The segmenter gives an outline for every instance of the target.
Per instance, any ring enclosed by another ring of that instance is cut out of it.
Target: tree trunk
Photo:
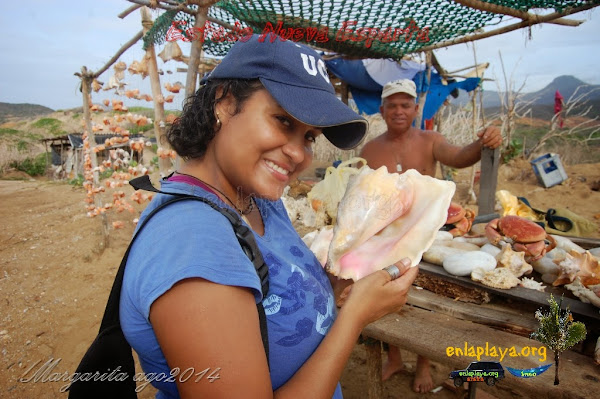
[[[555,356],[555,376],[554,385],[559,385],[559,359],[560,353],[557,351],[554,352]]]

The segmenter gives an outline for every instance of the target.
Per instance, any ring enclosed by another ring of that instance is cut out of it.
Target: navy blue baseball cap
[[[227,55],[205,80],[218,79],[259,79],[265,88],[284,110],[297,120],[309,125],[322,128],[324,136],[335,146],[343,150],[355,148],[363,139],[367,130],[367,121],[352,110],[337,97],[328,76],[325,64],[319,54],[314,50],[307,46],[283,39],[273,34],[260,35],[254,34],[246,41],[239,41],[233,45]]]

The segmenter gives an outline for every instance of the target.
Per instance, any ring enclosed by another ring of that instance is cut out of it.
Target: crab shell
[[[485,229],[487,238],[494,244],[498,244],[504,237],[509,238],[513,241],[513,250],[524,252],[528,255],[532,257],[532,261],[539,259],[547,252],[553,249],[556,245],[555,240],[550,236],[546,232],[542,227],[527,219],[517,216],[509,215],[489,222]],[[548,239],[550,243],[546,246],[545,239]]]
[[[456,227],[448,231],[455,237],[465,235],[470,229],[475,216],[474,212],[468,209],[464,209],[459,203],[452,202],[448,210],[448,214],[447,219],[445,224],[452,224]]]

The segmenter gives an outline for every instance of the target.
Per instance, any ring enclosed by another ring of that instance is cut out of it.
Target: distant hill
[[[41,105],[24,103],[25,104],[15,104],[0,102],[0,121],[4,120],[10,117],[31,117],[40,115],[44,115],[55,111],[47,107]]]
[[[530,93],[522,93],[521,101],[531,101],[531,105],[534,113],[540,115],[534,117],[552,116],[555,93],[558,89],[566,102],[577,89],[578,87],[583,86],[578,90],[578,94],[586,94],[590,105],[595,105],[600,103],[600,85],[590,85],[570,75],[564,75],[556,78],[544,88],[538,91]],[[483,91],[483,107],[488,111],[493,112],[495,107],[501,107],[500,97],[498,91]],[[469,97],[464,91],[460,91],[459,97],[451,102],[455,105],[464,105],[469,101]],[[597,116],[600,111],[596,106],[595,113]]]

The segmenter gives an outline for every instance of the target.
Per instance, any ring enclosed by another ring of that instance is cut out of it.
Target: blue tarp
[[[326,61],[327,68],[338,77],[347,83],[350,91],[360,113],[364,113],[370,115],[378,113],[381,102],[381,94],[383,86],[376,82],[369,74],[361,60],[352,60],[335,59]],[[473,90],[479,85],[480,78],[469,78],[459,82],[454,82],[444,85],[439,74],[432,72],[431,77],[431,82],[426,82],[426,76],[424,72],[417,72],[415,69],[415,75],[411,78],[416,84],[418,93],[428,91],[423,114],[423,123],[421,127],[424,128],[424,121],[433,117],[443,103],[453,90],[457,89],[461,89],[469,92]],[[406,78],[405,76],[401,76],[396,79]],[[385,59],[381,62],[388,62]]]

